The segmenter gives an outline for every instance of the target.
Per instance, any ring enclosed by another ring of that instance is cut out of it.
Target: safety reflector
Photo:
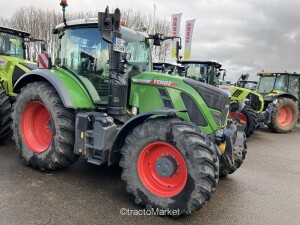
[[[39,55],[38,60],[39,58],[38,63],[39,61],[38,66],[40,69],[48,69],[49,67],[49,58],[48,53],[43,53]]]

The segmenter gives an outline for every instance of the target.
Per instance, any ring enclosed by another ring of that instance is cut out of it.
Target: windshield
[[[60,48],[58,52],[58,56],[61,62],[61,65],[78,75],[78,76],[85,85],[90,93],[95,103],[104,104],[108,104],[108,87],[109,45],[101,37],[99,29],[92,27],[88,28],[77,28],[65,30],[60,43]],[[140,71],[151,71],[150,60],[150,52],[149,47],[142,37],[135,32],[124,28],[122,32],[122,39],[124,39],[126,43],[126,52],[131,54],[131,59],[129,62],[138,66]],[[126,79],[127,74],[125,74]]]
[[[4,55],[11,56],[18,58],[25,58],[24,49],[22,44],[24,40],[23,38],[12,34],[4,33],[0,33],[0,55]]]
[[[262,76],[260,79],[258,90],[259,93],[270,93],[274,88],[274,86],[276,78],[275,76]]]
[[[205,64],[195,63],[190,63],[186,65],[186,73],[187,77],[193,79],[203,82],[213,85],[216,85],[218,81],[217,79],[217,75],[218,71],[217,68],[211,65]]]
[[[186,76],[189,78],[204,82],[205,81],[207,76],[207,72],[208,68],[207,67],[200,64],[187,64],[186,67]]]

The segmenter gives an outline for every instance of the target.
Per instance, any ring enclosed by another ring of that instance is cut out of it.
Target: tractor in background
[[[16,95],[13,90],[13,87],[16,83],[19,78],[27,72],[37,68],[36,63],[31,62],[25,59],[28,52],[26,47],[26,43],[32,40],[29,33],[11,28],[1,26],[0,29],[0,143],[6,140],[6,136],[7,138],[11,132],[10,127],[12,121],[10,117],[11,109],[12,102],[14,101]]]
[[[184,70],[184,69],[181,65],[173,63],[163,62],[153,62],[153,71],[154,71],[171,75],[177,75],[182,73],[180,72]]]
[[[222,65],[216,62],[210,61],[180,61],[179,63],[185,67],[185,76],[191,78],[195,80],[219,87],[230,92],[231,96],[230,111],[229,116],[236,119],[240,122],[245,122],[246,124],[245,130],[244,130],[247,137],[251,136],[258,127],[258,123],[257,114],[261,112],[263,108],[263,98],[258,94],[247,89],[226,85],[219,85],[219,79],[221,75],[220,71],[222,66]],[[247,99],[248,99],[247,103],[241,111],[239,112],[240,104]],[[226,70],[223,70],[223,81],[226,76]]]
[[[12,126],[14,139],[21,156],[26,164],[42,171],[60,169],[66,167],[81,156],[86,158],[87,162],[97,165],[113,165],[117,163],[122,167],[122,178],[126,183],[126,190],[135,197],[135,202],[151,208],[163,210],[179,210],[179,214],[190,214],[195,210],[200,209],[210,198],[216,187],[219,177],[232,173],[240,167],[246,156],[246,138],[235,121],[227,119],[230,101],[230,96],[216,87],[189,79],[153,72],[150,45],[150,41],[154,40],[155,45],[169,38],[159,35],[150,35],[120,26],[121,13],[117,8],[113,14],[108,11],[98,13],[98,18],[92,18],[67,21],[65,17],[66,0],[62,0],[63,14],[63,23],[57,26],[52,33],[58,36],[59,45],[55,63],[44,69],[37,69],[26,73],[15,82],[14,86],[9,82],[10,87],[17,96],[12,113],[13,122]],[[6,76],[7,80],[11,80],[12,76]]]
[[[255,91],[257,90],[257,86],[258,82],[256,81],[251,81],[247,80],[249,79],[249,74],[242,74],[239,78],[237,82],[234,84],[235,86],[251,90],[251,91]]]
[[[299,79],[300,74],[295,73],[281,72],[262,72],[258,73],[259,79],[257,91],[264,97],[264,112],[260,116],[259,120],[262,121],[262,124],[266,124],[271,131],[278,133],[287,133],[294,129],[298,121],[299,113]]]

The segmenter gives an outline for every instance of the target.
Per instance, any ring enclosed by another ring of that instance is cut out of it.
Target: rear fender
[[[25,74],[18,80],[14,86],[14,93],[19,93],[22,87],[26,86],[28,83],[40,81],[44,81],[48,82],[55,88],[59,95],[63,103],[66,108],[72,108],[77,109],[86,108],[84,109],[94,108],[93,102],[81,83],[73,77],[71,75],[56,73],[54,71],[42,69],[36,69]]]

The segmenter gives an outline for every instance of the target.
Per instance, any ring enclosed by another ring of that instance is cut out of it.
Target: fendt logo
[[[146,84],[155,85],[159,85],[173,87],[179,86],[179,84],[173,82],[161,80],[154,80],[138,79],[132,79],[133,82],[138,83]]]
[[[174,87],[179,85],[177,84],[172,82],[160,80],[153,80],[149,83],[152,84],[160,85]]]

